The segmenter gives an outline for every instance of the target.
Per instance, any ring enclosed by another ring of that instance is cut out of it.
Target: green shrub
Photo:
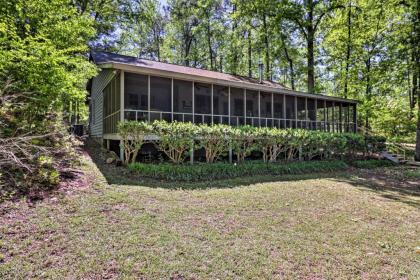
[[[176,165],[168,163],[156,164],[133,163],[129,165],[130,169],[142,176],[162,180],[191,181],[209,180],[216,179],[232,178],[244,176],[300,174],[315,172],[324,172],[342,170],[348,167],[343,161],[312,161],[310,162],[297,162],[285,164],[269,164],[262,162],[245,162],[240,165],[226,163],[198,164],[192,165],[184,164]]]
[[[216,160],[221,156],[227,154],[230,144],[230,140],[229,135],[230,127],[222,124],[215,125],[200,125],[198,129],[199,140],[200,146],[205,149],[206,163],[212,163]]]
[[[367,152],[372,153],[378,153],[383,151],[386,150],[386,137],[380,136],[369,135],[365,135],[365,147]]]
[[[357,160],[352,162],[351,165],[358,168],[369,169],[381,167],[395,166],[396,164],[390,161],[386,160],[383,160],[372,159],[368,160]]]
[[[231,140],[231,146],[237,158],[237,162],[240,163],[244,162],[245,157],[249,156],[252,151],[256,148],[255,142],[256,134],[255,135],[256,128],[248,125],[243,126],[233,127],[229,128],[229,136]]]
[[[135,162],[138,153],[144,141],[146,135],[150,134],[152,131],[151,127],[148,123],[144,122],[130,121],[118,122],[118,132],[122,139],[122,146],[124,153],[124,163],[126,164]]]
[[[135,128],[140,130],[136,136],[137,141],[127,141],[127,137],[123,135],[124,149],[130,155],[132,163],[142,142],[142,137],[147,131],[159,137],[154,143],[158,149],[167,155],[172,163],[182,163],[193,148],[204,148],[205,152],[206,162],[211,163],[216,161],[222,156],[227,154],[230,147],[236,156],[238,163],[242,163],[253,151],[262,152],[263,162],[276,162],[281,154],[287,162],[299,157],[305,160],[322,159],[348,159],[353,160],[358,157],[368,154],[377,153],[385,149],[385,138],[378,136],[366,136],[361,134],[347,133],[334,133],[311,130],[297,129],[282,129],[263,127],[242,126],[234,127],[220,124],[216,125],[196,124],[180,122],[155,121],[151,126],[144,123]],[[133,122],[125,122],[119,126],[131,128]],[[129,139],[136,138],[130,135]]]
[[[197,137],[198,126],[194,125],[190,123],[173,121],[175,122],[158,121],[154,121],[152,125],[154,133],[159,137],[159,141],[156,141],[155,143],[158,149],[166,154],[171,161],[178,164],[184,161],[187,155],[189,150],[193,148],[194,141]]]

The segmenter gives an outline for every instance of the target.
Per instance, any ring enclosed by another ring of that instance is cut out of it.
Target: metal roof
[[[91,60],[99,66],[102,66],[111,64],[113,68],[119,69],[118,68],[123,65],[141,68],[142,69],[167,72],[205,78],[212,80],[238,84],[243,84],[244,87],[249,86],[261,88],[263,90],[273,90],[277,92],[283,92],[288,94],[292,94],[300,96],[337,100],[352,103],[356,103],[356,100],[347,99],[319,94],[310,94],[293,90],[281,84],[272,81],[264,80],[261,82],[257,79],[236,75],[214,71],[161,62],[123,55],[108,52],[98,51],[91,51]]]

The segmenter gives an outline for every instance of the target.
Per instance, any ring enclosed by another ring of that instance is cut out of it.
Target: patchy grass
[[[33,206],[23,201],[3,204],[0,210],[0,279],[48,278],[53,279],[98,279],[102,278],[153,279],[373,279],[416,279],[420,278],[418,247],[420,243],[419,181],[408,177],[405,169],[397,168],[349,171],[345,174],[325,174],[319,179],[309,176],[265,176],[208,182],[194,189],[192,182],[186,189],[178,189],[184,185],[145,180],[133,185],[133,178],[107,184],[109,174],[123,169],[105,170],[105,166],[100,166],[102,173],[91,162],[87,162],[85,172],[96,176],[90,187],[74,191],[70,194],[58,193]]]

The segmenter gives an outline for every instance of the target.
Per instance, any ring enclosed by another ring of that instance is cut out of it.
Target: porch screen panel
[[[213,119],[213,123],[218,123],[229,124],[229,88],[226,86],[214,85],[213,88],[213,112],[214,116]]]
[[[298,121],[297,126],[299,128],[306,128],[306,122],[305,122],[302,120],[306,120],[306,115],[305,102],[305,98],[299,97],[297,99],[297,117]]]
[[[194,86],[194,104],[195,108],[194,113],[195,114],[194,118],[195,118],[194,122],[197,123],[204,123],[211,124],[211,85],[209,84],[199,83],[195,83]]]
[[[171,102],[171,79],[167,78],[157,77],[150,76],[150,99],[151,97],[150,106],[150,110],[155,112],[150,112],[150,119],[151,121],[160,119],[164,120],[171,121],[171,111],[172,107]]]
[[[327,101],[326,103],[326,107],[327,113],[326,112],[327,120],[327,129],[325,130],[332,132],[334,127],[333,126],[333,106],[331,101]]]
[[[349,105],[348,111],[349,115],[349,132],[356,132],[355,129],[355,122],[354,124],[355,116],[355,105]]]
[[[278,119],[276,120],[275,121],[274,126],[280,128],[284,128],[284,121],[280,121],[279,119],[283,119],[283,113],[284,109],[283,102],[283,95],[279,94],[274,94],[274,118]]]
[[[174,120],[179,121],[192,122],[192,82],[179,80],[173,80],[173,100],[174,104],[173,108],[174,114]]]
[[[339,102],[335,102],[334,105],[334,121],[335,119],[334,130],[336,132],[340,132],[340,124],[341,126],[340,119],[340,104]]]
[[[349,108],[347,103],[342,103],[341,119],[342,121],[342,132],[348,132],[349,130],[349,121],[348,108]]]
[[[316,122],[315,124],[316,118],[315,104],[316,100],[315,99],[307,98],[307,103],[308,117],[308,121],[307,123],[308,129],[316,129]]]
[[[117,133],[117,125],[120,119],[120,110],[121,106],[120,101],[120,75],[115,76],[104,89],[103,92],[104,96],[103,103],[103,129],[104,133]]]
[[[231,87],[230,92],[230,99],[231,119],[231,124],[234,125],[243,125],[244,123],[244,89],[236,88]]]
[[[129,111],[132,110],[148,110],[148,77],[145,75],[130,73],[124,73],[125,78],[125,82],[124,89],[125,89],[124,96],[124,103],[125,109],[129,109],[124,112],[125,119],[130,120],[136,120],[136,116],[138,120],[147,120],[147,112],[141,112]]]
[[[324,100],[317,100],[317,109],[316,113],[317,125],[317,129],[324,130],[325,130],[325,126],[324,121],[325,121],[324,112]]]
[[[246,114],[247,118],[246,120],[246,124],[255,126],[259,126],[259,122],[258,113],[259,109],[258,108],[258,91],[248,90],[246,90]]]
[[[294,128],[296,127],[296,123],[295,118],[296,118],[295,111],[295,97],[293,96],[286,96],[286,127],[289,128]]]
[[[273,118],[272,105],[272,93],[265,92],[261,92],[260,95],[260,101],[261,121],[261,126],[265,126],[272,127],[273,123],[272,118]]]

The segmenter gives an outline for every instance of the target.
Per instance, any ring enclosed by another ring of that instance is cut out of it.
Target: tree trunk
[[[252,54],[251,37],[251,30],[249,30],[248,33],[248,77],[251,78],[252,78]]]
[[[289,64],[290,76],[291,80],[291,84],[292,90],[295,90],[295,81],[294,66],[293,61],[289,55],[287,48],[284,42],[283,40],[283,43],[284,49],[286,60],[287,60]]]
[[[312,2],[313,1],[308,1],[309,9],[308,13],[307,26],[307,88],[309,93],[314,93],[315,86],[314,67],[314,48],[315,30],[313,24],[313,14],[314,6]]]
[[[233,51],[232,67],[231,72],[232,70],[232,74],[237,74],[238,58],[238,53],[236,44],[232,47],[234,48],[230,51]],[[232,27],[232,37],[231,43],[232,41],[236,42],[235,38],[236,36],[235,31],[236,33],[237,24],[238,24],[236,20],[234,20]],[[232,11],[233,14],[236,13],[236,6],[234,3]]]
[[[416,7],[415,7],[414,11],[418,11],[413,18],[413,25],[415,30],[414,35],[414,40],[413,51],[415,56],[413,76],[417,77],[414,85],[414,77],[413,80],[413,98],[416,97],[417,99],[417,103],[418,111],[417,115],[418,119],[417,120],[416,139],[415,160],[420,162],[420,91],[419,87],[420,77],[420,1],[417,1]]]
[[[214,70],[214,62],[213,51],[211,41],[211,32],[210,21],[210,17],[211,16],[207,15],[207,21],[208,19],[207,26],[207,35],[208,47],[210,62],[210,69],[213,70]]]
[[[366,93],[365,91],[367,101],[369,102],[370,100],[371,91],[370,76],[371,63],[371,59],[370,57],[366,60],[365,65],[366,63]],[[365,125],[366,131],[368,131],[370,126],[369,121],[370,111],[367,107],[365,121]]]
[[[347,98],[348,94],[348,78],[350,61],[351,49],[351,26],[352,22],[351,19],[352,15],[351,10],[351,0],[349,3],[348,17],[347,20],[347,43],[346,58],[345,75],[344,88],[344,92],[343,97],[346,98]]]
[[[266,78],[267,80],[271,80],[270,71],[270,56],[269,43],[267,26],[266,15],[264,12],[263,17],[263,21],[264,35],[265,53],[265,63],[266,65],[265,70]]]

